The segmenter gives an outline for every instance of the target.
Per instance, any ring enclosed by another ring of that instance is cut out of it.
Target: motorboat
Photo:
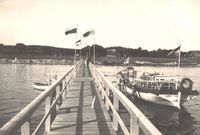
[[[193,81],[189,78],[182,77],[178,76],[167,76],[161,75],[158,73],[149,73],[145,72],[141,75],[138,75],[138,72],[132,67],[126,67],[128,68],[117,73],[118,82],[117,83],[120,89],[121,90],[126,92],[140,99],[150,102],[164,105],[176,107],[176,108],[180,109],[182,104],[187,101],[200,94],[197,90],[193,90]]]

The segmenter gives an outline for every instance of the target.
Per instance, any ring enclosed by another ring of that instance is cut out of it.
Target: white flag
[[[127,57],[124,62],[124,64],[129,64],[130,58],[131,57]]]

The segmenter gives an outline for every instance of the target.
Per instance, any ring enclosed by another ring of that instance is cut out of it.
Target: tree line
[[[135,49],[131,48],[119,47],[118,46],[114,47],[109,47],[105,48],[102,46],[95,44],[97,45],[88,46],[84,47],[81,49],[77,49],[77,54],[84,56],[92,56],[95,48],[95,53],[96,57],[106,56],[107,54],[107,50],[110,49],[115,49],[116,51],[116,56],[119,57],[129,57],[127,56],[136,57],[157,57],[162,58],[166,57],[168,53],[172,51],[172,50],[163,49],[159,49],[151,51],[149,51],[140,47]],[[74,49],[64,48],[60,48],[48,46],[34,45],[26,45],[22,43],[18,43],[15,45],[6,45],[0,44],[0,54],[3,55],[47,55],[54,56],[52,55],[58,56],[62,55],[63,56],[73,56],[75,51]],[[184,52],[181,53],[185,54]]]
[[[22,43],[18,43],[15,45],[6,45],[0,44],[0,54],[3,55],[45,55],[54,56],[54,55],[58,56],[62,55],[67,56],[73,56],[74,54],[74,49],[62,48],[53,47],[49,46],[33,45],[26,45]]]
[[[116,51],[116,56],[119,57],[130,57],[128,56],[133,57],[155,57],[164,58],[172,51],[174,50],[172,49],[169,50],[165,49],[160,49],[160,48],[156,50],[149,51],[145,49],[143,49],[140,47],[136,49],[131,48],[119,47],[120,46],[113,47],[109,47],[105,48],[99,45],[95,45],[95,50],[96,56],[106,56],[107,54],[107,50],[110,49],[115,49]],[[82,49],[83,54],[85,55],[89,54],[88,53],[90,49],[90,55],[93,55],[93,49],[94,45],[92,46],[88,46]],[[186,55],[188,53],[184,52],[181,52],[182,56]],[[171,57],[176,57],[176,55],[171,55],[173,56],[168,56]]]

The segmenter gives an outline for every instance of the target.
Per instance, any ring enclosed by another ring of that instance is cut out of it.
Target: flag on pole
[[[124,64],[129,64],[130,58],[131,57],[127,57],[124,62]]]
[[[90,34],[94,34],[94,30],[90,30],[92,31],[89,31],[83,34],[83,37],[86,37],[90,35]]]
[[[77,28],[71,28],[65,31],[65,35],[76,33],[77,33]]]
[[[180,53],[181,44],[180,46],[176,48],[172,51],[170,53],[169,52],[167,56],[170,56],[176,53]]]
[[[76,46],[80,45],[81,43],[81,39],[75,42]]]

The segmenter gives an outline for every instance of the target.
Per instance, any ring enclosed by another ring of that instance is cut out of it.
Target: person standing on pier
[[[87,57],[84,62],[86,66],[87,62]]]
[[[89,65],[89,57],[87,60],[87,68]]]

